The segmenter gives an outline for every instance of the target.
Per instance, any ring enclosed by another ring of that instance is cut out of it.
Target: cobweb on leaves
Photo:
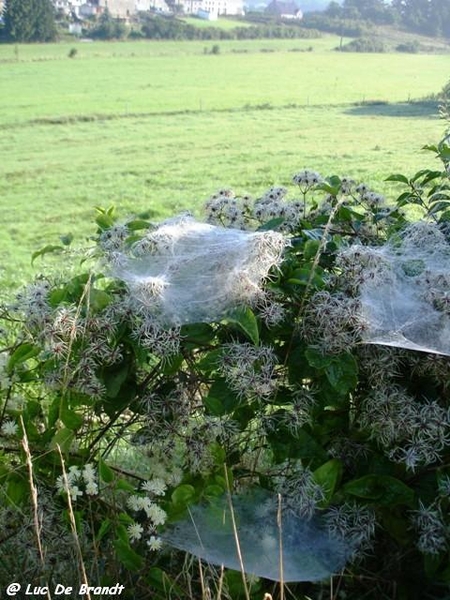
[[[263,577],[275,581],[320,581],[341,570],[354,549],[351,542],[333,534],[316,518],[308,519],[281,505],[280,512],[277,497],[261,489],[239,496],[233,494],[231,501],[236,527],[236,534],[233,525],[229,498],[225,495],[208,503],[189,507],[189,516],[162,534],[163,540],[169,545],[197,556],[212,564],[221,565],[236,570],[241,570],[236,540],[237,536],[245,573]],[[282,562],[280,554],[280,536],[282,549]],[[281,527],[279,516],[281,512]]]
[[[273,231],[261,232],[251,232],[221,227],[199,222],[189,216],[180,216],[163,223],[132,246],[131,251],[115,254],[113,271],[114,275],[126,282],[131,295],[138,304],[152,314],[156,322],[170,326],[196,322],[209,322],[223,318],[229,311],[241,304],[252,304],[261,292],[261,283],[272,267],[279,264],[286,242],[282,235]]]
[[[363,342],[391,346],[450,356],[450,246],[444,234],[436,224],[418,222],[406,228],[399,236],[380,247],[372,248],[354,246],[343,253],[341,263],[357,274],[361,309],[360,316],[364,325]]]

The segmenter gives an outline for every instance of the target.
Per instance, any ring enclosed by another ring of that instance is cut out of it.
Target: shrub
[[[124,598],[183,598],[208,596],[204,588],[217,585],[217,596],[259,598],[274,585],[262,579],[251,584],[229,571],[222,575],[188,566],[179,552],[159,551],[166,526],[184,519],[189,504],[195,516],[204,501],[253,489],[282,498],[288,514],[309,526],[324,518],[329,531],[348,540],[348,569],[339,584],[346,597],[443,597],[449,593],[448,546],[450,471],[448,280],[450,183],[449,176],[450,148],[446,140],[430,149],[442,160],[442,170],[422,170],[413,177],[391,176],[404,190],[393,207],[384,205],[381,196],[348,178],[303,171],[293,176],[293,192],[276,186],[254,200],[223,189],[206,202],[206,224],[185,215],[156,227],[141,215],[121,221],[112,209],[97,209],[95,246],[85,251],[78,274],[40,276],[2,308],[0,464],[1,522],[0,585],[10,584],[12,571],[32,585],[52,584],[125,585]],[[291,583],[289,588],[294,597],[319,597],[327,584]],[[34,261],[55,251],[69,261],[71,239],[66,237],[62,245],[49,245],[34,254]],[[423,214],[422,222],[410,225],[402,211],[411,204]],[[288,539],[290,547],[301,544],[296,531]]]
[[[419,52],[421,48],[421,44],[417,40],[413,40],[408,42],[402,43],[396,46],[396,51],[400,52],[411,53],[417,53]]]
[[[337,51],[350,52],[373,53],[381,53],[386,51],[386,48],[383,42],[375,38],[363,37],[365,38],[358,38],[346,44],[336,48]]]

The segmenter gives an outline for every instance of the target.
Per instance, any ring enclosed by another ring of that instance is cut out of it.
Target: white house
[[[80,15],[80,9],[83,4],[85,4],[85,0],[53,0],[53,4],[56,10],[61,11],[66,15],[75,14],[78,18]]]
[[[265,10],[265,12],[279,17],[285,19],[299,19],[299,20],[303,18],[303,14],[294,1],[290,0],[285,1],[279,0],[272,0],[268,5]]]
[[[178,4],[182,6],[185,13],[188,14],[198,15],[199,11],[202,11],[202,14],[207,13],[211,15],[223,16],[228,15],[244,15],[244,7],[243,0],[179,0]]]

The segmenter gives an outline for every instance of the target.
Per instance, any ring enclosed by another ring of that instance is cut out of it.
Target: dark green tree
[[[55,12],[51,0],[5,0],[3,13],[5,38],[9,41],[20,42],[45,42],[54,41],[57,36],[57,31],[55,23]]]
[[[105,9],[101,15],[96,26],[91,33],[92,37],[102,39],[120,39],[126,37],[127,31],[126,27],[123,22],[112,17],[108,9]]]
[[[392,9],[390,4],[384,0],[344,0],[342,7],[343,16],[347,16],[349,18],[360,18],[378,24],[388,24],[394,22],[394,12]]]
[[[409,29],[416,31],[425,35],[436,36],[444,36],[450,39],[450,3],[446,0],[393,0],[392,6],[399,14],[403,25]]]

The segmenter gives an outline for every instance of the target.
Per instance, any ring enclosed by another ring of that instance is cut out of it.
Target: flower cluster
[[[324,180],[322,176],[318,173],[314,171],[308,170],[304,170],[297,173],[293,176],[292,181],[296,184],[300,186],[300,188],[306,190],[323,182]]]
[[[162,541],[157,534],[157,529],[167,521],[167,514],[157,503],[156,499],[165,495],[167,488],[167,482],[161,477],[153,477],[144,481],[140,487],[140,492],[132,495],[128,498],[127,503],[128,508],[132,511],[136,520],[129,524],[127,528],[128,536],[131,542],[137,542],[143,539],[144,532],[147,531],[146,545],[153,551],[159,550],[162,546]]]
[[[219,364],[219,371],[226,380],[233,391],[240,397],[246,398],[267,399],[274,393],[277,387],[277,382],[275,370],[277,360],[273,349],[267,346],[254,346],[248,343],[232,343],[224,346],[224,351],[221,356]]]
[[[325,516],[325,522],[331,534],[341,537],[349,542],[349,545],[353,547],[352,560],[360,559],[371,550],[377,522],[375,512],[368,506],[360,505],[347,502],[338,506],[332,506],[327,512]]]
[[[408,469],[414,470],[420,465],[430,465],[439,459],[442,451],[450,441],[450,411],[442,407],[435,401],[418,402],[398,386],[391,385],[387,387],[379,387],[365,399],[362,405],[359,417],[359,425],[369,433],[370,438],[375,439],[386,451],[391,460],[404,463]]]
[[[358,342],[365,325],[359,314],[359,301],[342,293],[332,293],[328,291],[321,291],[314,294],[306,309],[302,326],[302,332],[304,336],[311,344],[325,354],[338,354],[351,348]]]
[[[420,551],[426,554],[436,555],[448,549],[448,540],[449,534],[441,510],[435,506],[426,506],[419,500],[419,509],[412,514],[412,523],[418,534],[417,546]]]
[[[15,420],[11,419],[6,419],[2,424],[0,430],[1,435],[5,436],[6,437],[14,437],[17,435],[18,431],[18,425]]]
[[[96,496],[99,492],[97,476],[96,470],[92,464],[88,463],[81,469],[74,465],[70,466],[67,473],[58,476],[56,483],[56,487],[59,493],[68,493],[73,501],[75,501],[80,497],[82,497],[84,493],[89,496]]]
[[[318,510],[320,502],[324,500],[325,496],[324,489],[317,483],[311,470],[303,465],[300,461],[294,461],[292,464],[288,462],[280,464],[277,469],[272,472],[277,492],[283,497],[283,501],[286,507],[293,512],[303,518],[310,519],[315,515]],[[275,475],[278,471],[279,475]]]

